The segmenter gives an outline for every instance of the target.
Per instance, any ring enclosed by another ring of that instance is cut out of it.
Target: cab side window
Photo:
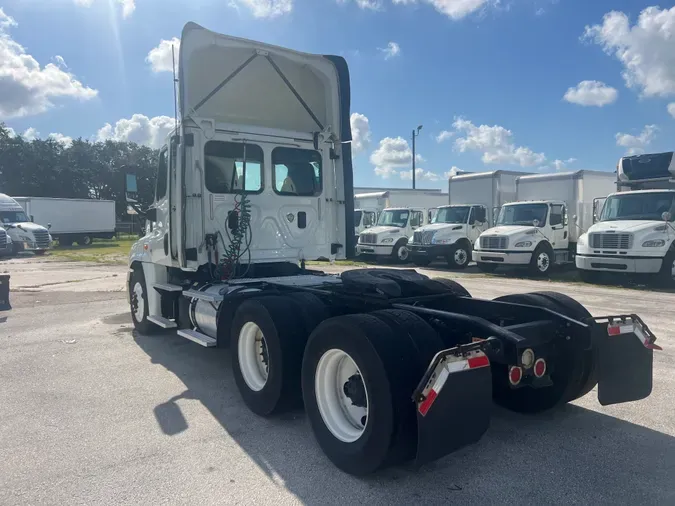
[[[411,227],[418,227],[422,225],[423,215],[424,214],[420,211],[412,211],[410,219],[410,223]]]
[[[366,227],[371,227],[375,222],[375,213],[373,212],[365,212],[364,214],[363,221],[363,225]]]
[[[555,226],[559,226],[563,224],[563,219],[564,207],[561,205],[551,205],[550,218],[550,225],[551,227]]]
[[[159,165],[157,174],[156,187],[156,191],[155,196],[157,202],[165,197],[167,193],[168,171],[168,151],[165,146],[160,153],[159,160]]]
[[[274,191],[279,195],[298,196],[319,196],[322,192],[322,162],[320,153],[316,151],[293,148],[282,148],[278,147],[272,151]]]

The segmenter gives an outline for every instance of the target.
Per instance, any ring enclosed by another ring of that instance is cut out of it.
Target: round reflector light
[[[544,376],[546,372],[547,366],[545,360],[541,358],[537,360],[536,361],[534,365],[534,375],[538,378],[540,378]]]
[[[522,378],[522,370],[521,368],[516,366],[512,366],[509,370],[509,380],[512,385],[518,385],[520,382]]]

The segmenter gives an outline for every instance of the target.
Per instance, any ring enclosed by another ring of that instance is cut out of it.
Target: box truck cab
[[[504,205],[500,210],[495,227],[481,234],[472,255],[480,270],[493,273],[500,265],[527,266],[531,275],[546,275],[554,264],[563,264],[573,261],[578,237],[592,222],[594,200],[605,196],[613,190],[614,174],[606,172],[581,170],[567,173],[521,176],[516,181],[518,201]]]
[[[4,194],[0,194],[0,223],[12,241],[12,252],[17,253],[21,251],[31,251],[37,254],[44,254],[49,248],[51,244],[51,237],[47,228],[31,222],[22,207],[12,198]]]
[[[408,245],[412,261],[419,266],[429,265],[436,258],[443,257],[451,268],[462,269],[466,267],[471,260],[472,247],[479,235],[489,227],[487,208],[483,205],[452,205],[439,207],[434,214],[430,224],[419,228],[414,231],[412,240]]]
[[[386,256],[402,262],[408,261],[409,256],[408,243],[415,230],[427,223],[429,214],[427,209],[411,208],[390,208],[381,212],[377,222],[377,225],[359,234],[357,249],[357,254],[361,255]]]
[[[621,158],[618,165],[616,185],[619,191],[608,196],[601,210],[597,214],[597,220],[580,239],[577,248],[576,265],[585,281],[595,281],[599,273],[632,274],[652,274],[660,284],[675,285],[675,162],[673,153],[639,155]]]
[[[360,233],[369,228],[376,225],[378,217],[379,211],[378,209],[368,208],[360,208],[354,210],[354,215],[355,235],[357,240]]]

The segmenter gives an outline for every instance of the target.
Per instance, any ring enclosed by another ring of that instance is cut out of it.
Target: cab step
[[[217,343],[217,340],[211,337],[194,330],[182,329],[177,332],[179,336],[183,337],[192,341],[200,345],[208,348],[211,347],[215,347]]]
[[[176,322],[160,316],[147,316],[147,320],[155,324],[164,329],[169,329],[176,328],[177,326]]]
[[[167,292],[182,292],[183,288],[179,285],[172,284],[168,283],[153,283],[152,286],[155,289]]]

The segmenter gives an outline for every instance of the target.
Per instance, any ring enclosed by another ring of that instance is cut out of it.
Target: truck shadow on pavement
[[[412,466],[388,469],[366,479],[358,479],[338,471],[323,454],[315,442],[303,411],[298,411],[270,419],[260,418],[248,411],[240,397],[232,377],[229,351],[201,348],[173,334],[143,336],[134,332],[134,339],[154,364],[160,364],[182,381],[186,389],[153,409],[157,423],[165,435],[172,436],[190,430],[190,420],[185,418],[176,400],[194,398],[204,405],[227,433],[271,479],[280,478],[287,490],[307,504],[411,504],[415,502],[477,504],[516,502],[520,504],[601,503],[675,504],[675,487],[671,484],[675,471],[675,437],[573,405],[536,417],[525,417],[495,407],[490,429],[479,443],[416,470]]]

